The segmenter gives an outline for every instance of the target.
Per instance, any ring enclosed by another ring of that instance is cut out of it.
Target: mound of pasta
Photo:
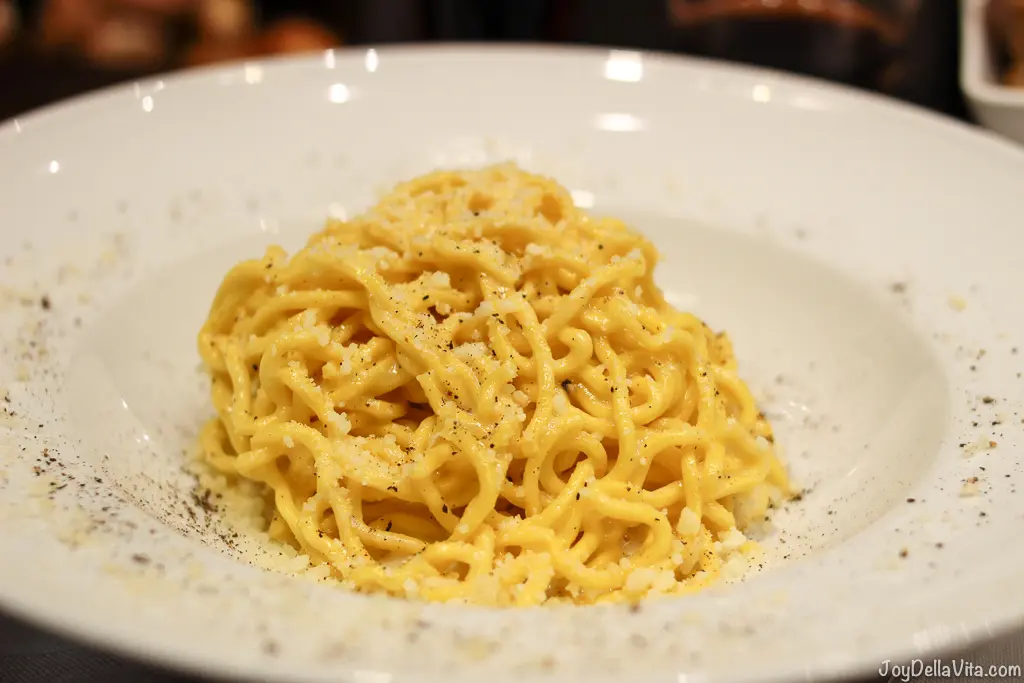
[[[432,173],[399,185],[375,206],[351,221],[331,221],[290,259],[279,247],[228,272],[199,336],[199,349],[212,380],[212,400],[217,413],[201,433],[203,459],[230,482],[256,481],[264,488],[268,532],[353,589],[421,599],[504,606],[562,602],[635,601],[651,595],[678,594],[702,587],[721,574],[730,552],[741,554],[750,546],[742,530],[766,520],[768,509],[791,494],[786,472],[774,453],[771,428],[738,375],[730,341],[697,318],[669,307],[652,277],[658,254],[649,241],[617,220],[589,217],[557,183],[507,164],[480,170]]]

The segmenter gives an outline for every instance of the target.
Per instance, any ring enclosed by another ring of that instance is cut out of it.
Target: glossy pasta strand
[[[331,222],[291,258],[274,246],[263,258],[239,264],[226,275],[199,336],[199,351],[212,380],[211,397],[217,415],[203,430],[200,441],[204,463],[233,481],[252,480],[271,492],[266,515],[271,533],[330,570],[346,587],[412,598],[517,607],[555,601],[593,603],[688,593],[711,583],[747,543],[738,527],[765,519],[769,508],[792,494],[784,467],[773,452],[772,430],[737,373],[731,343],[694,316],[671,309],[652,280],[658,252],[644,237],[616,220],[591,218],[573,205],[569,193],[549,179],[504,164],[475,171],[432,173],[399,185],[372,209],[348,222]]]

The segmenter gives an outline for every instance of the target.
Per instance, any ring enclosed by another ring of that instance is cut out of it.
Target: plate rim
[[[1024,157],[1024,149],[983,127],[928,108],[919,104],[862,88],[809,75],[763,66],[667,51],[578,44],[553,44],[534,42],[500,44],[473,41],[459,42],[410,42],[399,43],[368,43],[364,45],[347,45],[303,54],[275,55],[251,59],[239,59],[171,70],[104,86],[48,103],[0,121],[0,139],[16,122],[32,124],[75,107],[87,106],[127,95],[137,88],[187,85],[192,81],[203,81],[230,74],[246,67],[274,70],[308,67],[316,63],[320,56],[330,52],[340,59],[350,58],[372,49],[379,53],[405,56],[450,54],[464,59],[472,53],[557,59],[562,58],[593,59],[621,53],[637,55],[654,64],[707,70],[730,77],[757,76],[780,81],[784,84],[816,90],[830,96],[878,108],[888,115],[924,119],[976,140],[983,139],[989,144],[1015,156]]]
[[[987,131],[911,104],[848,86],[776,70],[660,52],[584,46],[552,46],[528,44],[496,47],[488,44],[466,43],[424,43],[413,44],[347,47],[333,50],[342,58],[363,54],[367,49],[377,49],[381,54],[434,55],[444,53],[465,59],[475,53],[486,52],[495,55],[518,56],[525,52],[540,59],[558,59],[566,55],[581,59],[595,60],[614,52],[635,53],[671,68],[681,66],[733,77],[765,77],[786,85],[808,89],[892,116],[919,122],[923,119],[974,144],[983,144],[996,153],[1007,155],[1024,168],[1024,150]],[[101,103],[132,94],[134,89],[162,82],[169,87],[186,85],[195,81],[211,81],[247,65],[283,70],[313,66],[319,57],[302,55],[232,62],[176,71],[105,87],[32,110],[0,124],[0,149],[5,142],[4,136],[17,121],[32,123],[67,114],[80,106]],[[175,656],[173,647],[157,647],[143,638],[131,641],[117,640],[116,629],[105,631],[83,620],[78,624],[40,617],[42,610],[27,607],[32,601],[14,604],[5,599],[4,608],[26,621],[51,631],[65,633],[80,641],[92,642],[130,658],[154,663],[174,669],[209,675],[243,676],[252,681],[253,672],[242,671],[220,660]],[[1024,624],[1023,608],[1017,616],[986,632],[994,635]],[[836,677],[857,674],[853,667],[843,666],[841,671],[823,672],[825,676]],[[964,633],[959,644],[965,644],[974,638]],[[863,662],[860,672],[867,673],[871,663]]]

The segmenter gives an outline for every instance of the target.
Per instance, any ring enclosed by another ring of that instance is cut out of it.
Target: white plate
[[[329,52],[316,58],[231,66],[113,89],[0,127],[0,224],[4,295],[0,384],[8,393],[0,465],[0,604],[16,613],[124,652],[207,673],[306,681],[770,681],[874,672],[882,660],[920,656],[1021,623],[1024,544],[1017,542],[1024,512],[1020,461],[1024,327],[1015,298],[1024,287],[1023,154],[984,135],[902,106],[827,85],[770,73],[649,55],[591,50],[462,48]],[[584,204],[631,219],[664,249],[660,279],[673,296],[733,335],[744,373],[771,409],[795,476],[813,488],[803,502],[779,516],[764,570],[744,583],[642,607],[494,611],[362,597],[246,564],[191,494],[181,464],[208,405],[193,339],[226,267],[277,240],[294,246],[329,213],[352,212],[370,203],[377,189],[440,165],[472,165],[509,158],[557,176]]]

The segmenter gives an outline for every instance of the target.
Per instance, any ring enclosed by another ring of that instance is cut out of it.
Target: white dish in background
[[[118,651],[201,673],[293,681],[776,681],[874,673],[882,661],[927,656],[1023,623],[1024,605],[1017,599],[1024,547],[1015,541],[1024,513],[1021,460],[1024,326],[1015,296],[1024,286],[1018,191],[1024,184],[1024,152],[957,124],[861,93],[774,73],[659,56],[603,50],[458,48],[331,51],[317,57],[222,67],[138,83],[61,105],[0,126],[0,264],[4,298],[0,313],[0,385],[6,392],[0,446],[0,605],[22,616]],[[196,371],[195,335],[225,268],[278,240],[293,248],[329,214],[351,213],[369,204],[377,189],[435,167],[511,159],[556,176],[585,205],[632,220],[662,248],[661,283],[734,340],[744,376],[765,400],[795,476],[812,487],[800,505],[778,515],[764,572],[686,599],[652,602],[636,612],[623,607],[498,611],[366,597],[260,569],[234,558],[248,545],[231,538],[192,496],[181,464],[208,407],[205,382]]]
[[[1007,86],[999,82],[994,73],[991,46],[986,23],[986,8],[989,0],[961,0],[961,41],[960,82],[969,106],[979,123],[995,132],[1019,143],[1024,143],[1024,89]]]

